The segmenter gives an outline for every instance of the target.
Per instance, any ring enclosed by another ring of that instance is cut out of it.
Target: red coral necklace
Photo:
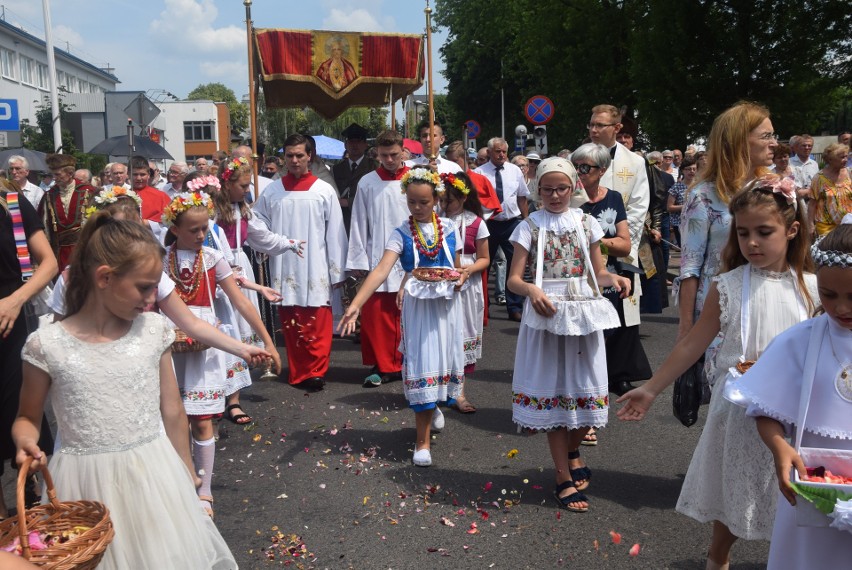
[[[418,223],[415,221],[413,216],[409,216],[409,222],[410,230],[415,246],[420,253],[430,258],[435,258],[441,249],[443,241],[443,234],[441,220],[433,211],[431,223],[432,224],[435,238],[433,243],[428,243]]]
[[[177,248],[175,243],[169,251],[168,265],[171,278],[175,283],[178,294],[184,302],[188,302],[194,298],[200,286],[203,270],[203,250],[197,251],[193,265],[192,272],[187,268],[180,270],[177,260]]]

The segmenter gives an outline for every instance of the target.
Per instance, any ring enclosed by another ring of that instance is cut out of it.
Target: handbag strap
[[[814,319],[804,364],[798,414],[795,434],[794,447],[797,452],[800,448],[804,430],[805,421],[810,401],[810,397],[815,377],[819,354],[828,328],[827,317]]]
[[[16,249],[16,255],[20,265],[22,281],[27,281],[33,276],[33,267],[28,247],[25,229],[19,201],[19,194],[15,192],[10,192],[6,194],[6,200],[12,223],[14,240]]]

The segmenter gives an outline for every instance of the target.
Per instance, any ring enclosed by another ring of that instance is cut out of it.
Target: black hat
[[[347,128],[342,131],[342,135],[345,140],[351,139],[355,139],[366,140],[368,137],[368,133],[366,129],[356,123],[351,123]]]

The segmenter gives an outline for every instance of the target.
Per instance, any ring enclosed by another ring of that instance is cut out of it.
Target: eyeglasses
[[[618,123],[590,123],[586,126],[590,130],[601,130],[605,128],[617,125]]]
[[[665,160],[673,160],[673,157],[671,156],[665,156],[665,154],[662,158]]]
[[[538,190],[541,195],[552,195],[556,194],[562,196],[572,191],[572,187],[568,186],[549,187],[547,186],[539,186]]]
[[[578,173],[582,175],[586,175],[590,173],[592,169],[600,169],[600,167],[598,166],[586,164],[575,164],[574,166]]]
[[[768,141],[773,140],[777,141],[779,137],[776,133],[772,132],[763,133],[763,134],[759,136],[758,135],[758,139],[762,141]]]

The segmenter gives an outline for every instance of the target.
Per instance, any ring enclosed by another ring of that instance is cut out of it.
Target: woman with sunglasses
[[[627,216],[623,200],[619,193],[600,185],[601,179],[612,163],[608,149],[602,145],[587,142],[570,156],[589,201],[580,206],[583,211],[598,220],[605,234],[601,241],[602,254],[605,258],[608,271],[628,278],[633,281],[635,274],[624,270],[617,258],[629,255],[631,247]],[[615,306],[621,324],[620,328],[604,330],[609,390],[620,395],[632,389],[631,381],[651,378],[652,371],[639,337],[639,325],[626,326],[622,300],[618,293],[606,287],[602,292]]]

